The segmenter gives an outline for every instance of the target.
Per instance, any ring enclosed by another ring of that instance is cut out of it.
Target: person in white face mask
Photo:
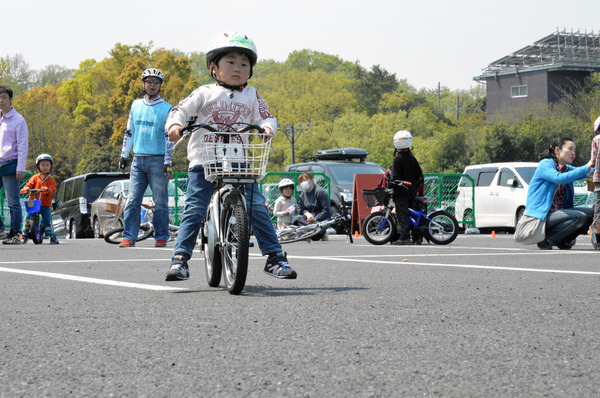
[[[298,177],[298,183],[301,190],[298,215],[294,217],[293,224],[298,225],[307,225],[312,223],[329,219],[332,215],[329,198],[326,190],[314,183],[313,176],[309,173],[305,172]],[[325,228],[320,233],[313,237],[312,240],[328,240]]]

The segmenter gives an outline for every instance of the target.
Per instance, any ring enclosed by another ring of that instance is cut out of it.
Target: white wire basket
[[[220,180],[248,180],[259,181],[263,179],[266,173],[272,137],[258,134],[257,132],[250,131],[241,133],[235,132],[208,133],[214,136],[214,140],[205,143],[205,147],[201,153],[204,159],[208,159],[203,164],[206,181],[214,182]]]

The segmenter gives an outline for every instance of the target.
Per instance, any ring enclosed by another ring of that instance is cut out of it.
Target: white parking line
[[[362,259],[355,259],[343,257],[303,256],[287,256],[292,259],[295,258],[321,260],[325,259],[333,261],[337,261],[381,264],[407,265],[426,266],[456,268],[463,268],[478,269],[511,271],[528,272],[549,273],[572,274],[585,275],[600,275],[600,272],[587,271],[567,270],[540,269],[530,268],[505,267],[495,266],[488,266],[465,264],[428,263],[424,263],[403,261],[382,261]]]
[[[133,288],[157,291],[173,291],[188,290],[184,288],[177,288],[154,285],[141,284],[102,279],[77,276],[65,274],[45,272],[24,270],[0,267],[0,272],[5,272],[39,276],[57,279],[105,285]]]

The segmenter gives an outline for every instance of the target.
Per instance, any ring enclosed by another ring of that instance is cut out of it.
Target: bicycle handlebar
[[[224,136],[228,136],[232,133],[244,133],[253,130],[257,130],[259,135],[265,136],[268,135],[263,127],[256,125],[241,122],[230,124],[218,123],[214,122],[208,123],[197,123],[196,125],[197,115],[189,117],[186,125],[180,132],[181,139],[174,145],[174,150],[178,145],[179,143],[186,140],[193,133],[201,129],[204,129],[214,133],[221,134]],[[245,126],[238,130],[235,129],[234,125],[242,125]]]

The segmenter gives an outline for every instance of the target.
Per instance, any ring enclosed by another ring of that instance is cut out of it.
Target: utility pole
[[[292,164],[295,164],[295,144],[299,137],[302,131],[305,131],[312,127],[310,122],[303,128],[303,123],[298,123],[297,128],[288,123],[282,131],[283,131],[291,144],[292,154]],[[278,123],[278,129],[280,129],[280,125]]]

